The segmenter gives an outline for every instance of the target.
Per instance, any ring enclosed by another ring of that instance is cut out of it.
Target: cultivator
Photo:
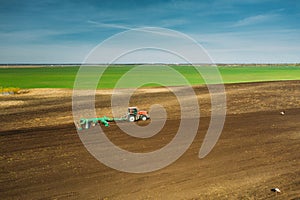
[[[110,122],[123,121],[127,121],[132,122],[140,120],[144,121],[150,118],[150,117],[147,111],[139,111],[137,107],[128,107],[128,111],[127,114],[122,117],[118,118],[110,118],[105,116],[100,118],[82,118],[77,125],[78,130],[88,129],[93,126],[95,126],[99,124],[102,124],[107,127],[110,125]]]

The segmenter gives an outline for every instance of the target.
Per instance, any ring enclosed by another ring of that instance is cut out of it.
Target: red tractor
[[[142,111],[137,109],[139,108],[136,107],[128,107],[127,120],[131,122],[132,122],[140,120],[145,121],[150,118],[150,117],[147,111]]]

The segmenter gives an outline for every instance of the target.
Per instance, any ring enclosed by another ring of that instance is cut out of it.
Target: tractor
[[[138,110],[138,108],[136,107],[128,107],[127,120],[130,122],[132,122],[140,120],[145,121],[150,118],[148,112],[146,111]]]
[[[89,129],[91,126],[95,126],[101,123],[107,127],[108,127],[110,122],[123,121],[127,121],[132,122],[140,120],[145,121],[148,119],[150,119],[150,117],[147,111],[142,111],[137,109],[139,108],[136,107],[128,107],[128,111],[127,114],[122,117],[118,118],[110,118],[105,116],[100,118],[81,118],[79,122],[76,125],[78,129],[78,130]]]

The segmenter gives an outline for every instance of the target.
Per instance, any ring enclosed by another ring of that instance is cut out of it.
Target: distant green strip
[[[0,68],[0,87],[38,88],[73,88],[74,81],[79,67],[41,67],[39,68]],[[246,66],[224,67],[222,66],[218,68],[222,76],[224,83],[255,82],[266,81],[289,80],[300,80],[300,66]],[[105,72],[101,78],[98,88],[113,88],[118,80],[122,77],[122,75],[134,67],[133,65],[121,66],[109,67]],[[182,74],[192,85],[206,84],[203,79],[192,66],[171,66],[176,70]],[[151,67],[147,67],[147,73],[141,74],[141,76],[146,75],[151,76],[151,74],[158,74],[151,71]],[[152,83],[144,85],[149,87],[158,85]]]

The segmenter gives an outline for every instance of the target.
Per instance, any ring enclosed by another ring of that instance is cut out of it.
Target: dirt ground
[[[109,168],[98,161],[86,150],[77,133],[72,116],[72,90],[60,89],[35,89],[26,94],[7,96],[0,96],[0,199],[156,199],[300,199],[300,81],[283,81],[277,82],[230,84],[226,85],[227,105],[227,114],[224,128],[220,138],[213,150],[203,159],[198,159],[198,153],[210,121],[210,95],[204,86],[194,88],[198,98],[201,116],[198,133],[190,148],[174,163],[160,170],[148,173],[136,174],[122,172]],[[176,134],[180,121],[179,105],[175,96],[166,89],[154,88],[156,89],[140,89],[132,97],[129,103],[143,109],[149,109],[152,104],[162,104],[167,111],[168,118],[164,128],[157,134],[151,138],[143,139],[134,138],[124,133],[114,124],[103,129],[112,142],[124,149],[135,152],[150,152],[165,146]],[[96,100],[97,113],[101,116],[105,115],[110,116],[110,90],[98,90]],[[277,186],[282,192],[278,195],[269,190]],[[135,122],[139,125],[146,125],[145,122]],[[285,116],[279,113],[285,109]]]

